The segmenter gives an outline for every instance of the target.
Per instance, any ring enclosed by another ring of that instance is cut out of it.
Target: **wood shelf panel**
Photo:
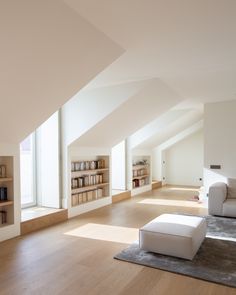
[[[11,200],[7,201],[0,201],[0,207],[8,206],[13,205],[13,201],[9,201]]]
[[[109,170],[109,168],[102,168],[100,169],[88,170],[72,171],[71,170],[71,174],[72,178],[76,177],[77,173],[78,175],[85,174],[92,174],[98,172],[105,172]]]
[[[4,224],[0,224],[0,228],[3,228],[14,224],[12,223],[2,223]]]
[[[110,196],[103,196],[99,198],[97,198],[97,199],[84,202],[83,203],[72,206],[72,208],[73,208],[84,205],[88,203],[96,202],[102,199],[109,197]]]
[[[0,178],[0,182],[6,182],[13,181],[13,178],[9,177],[4,177],[6,178]]]
[[[147,186],[150,184],[145,184],[140,186],[134,187],[132,188],[135,189],[136,189]]]
[[[132,168],[134,170],[145,169],[149,168],[149,167],[148,163],[147,165],[133,165]]]
[[[133,180],[138,179],[146,178],[150,176],[147,174],[145,175],[134,177],[133,176]]]
[[[102,183],[98,184],[89,186],[85,186],[80,188],[75,188],[71,190],[72,194],[74,194],[87,191],[103,187],[109,185],[109,183]]]

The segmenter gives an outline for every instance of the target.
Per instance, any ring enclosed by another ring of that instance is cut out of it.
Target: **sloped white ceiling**
[[[159,133],[168,125],[174,122],[179,119],[188,112],[190,111],[188,110],[170,110],[165,113],[140,129],[129,137],[128,139],[129,143],[129,147],[132,149],[146,141],[154,136],[159,132]]]
[[[199,103],[236,99],[236,1],[232,0],[148,0],[128,0],[124,1],[110,0],[63,0],[67,3],[106,34],[127,50],[124,54],[94,79],[90,86],[103,86],[143,78],[159,78],[170,88],[177,92],[187,100],[190,99]]]
[[[78,14],[61,0],[41,1],[23,0],[19,1],[0,1],[0,37],[1,41],[0,60],[0,102],[1,106],[0,115],[0,142],[19,142],[43,122],[85,85],[100,72],[122,54],[124,50]]]
[[[63,141],[66,146],[70,145],[74,141],[81,137],[84,134],[91,128],[92,128],[111,113],[117,108],[121,106],[124,102],[136,95],[142,89],[150,83],[150,80],[142,80],[144,81],[133,82],[107,87],[103,87],[95,89],[85,89],[81,91],[77,94],[62,107],[62,121]]]
[[[160,79],[152,79],[140,92],[130,98],[107,116],[100,122],[79,138],[73,144],[73,146],[95,146],[112,147],[145,125],[171,108],[182,100],[180,96],[167,87]]]
[[[152,149],[160,145],[164,142],[175,136],[177,134],[181,132],[190,126],[200,121],[203,117],[203,111],[201,110],[192,110],[187,112],[183,115],[177,119],[164,126],[151,136],[138,145],[137,144],[136,148],[141,149]]]
[[[201,120],[189,126],[185,129],[184,129],[180,132],[174,135],[170,138],[167,140],[163,142],[162,142],[159,146],[155,147],[161,151],[167,149],[176,144],[182,140],[198,132],[204,128],[203,120]]]

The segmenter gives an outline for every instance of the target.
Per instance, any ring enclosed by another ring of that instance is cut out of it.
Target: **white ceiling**
[[[70,6],[125,49],[125,53],[102,72],[90,83],[88,87],[97,87],[135,80],[153,78],[158,78],[169,87],[179,94],[185,101],[187,105],[196,105],[200,103],[236,99],[236,0],[230,0],[119,0],[101,0],[97,1],[91,0],[63,0]]]

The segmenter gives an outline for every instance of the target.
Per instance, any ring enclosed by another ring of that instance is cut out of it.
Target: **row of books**
[[[133,177],[141,176],[147,174],[147,169],[140,169],[136,170],[133,170]]]
[[[7,201],[8,200],[7,193],[7,187],[0,187],[0,201]]]
[[[97,169],[101,169],[105,168],[105,160],[103,159],[99,159],[101,160],[86,161],[72,162],[71,165],[71,170],[72,172],[76,171],[93,170]]]
[[[96,200],[103,197],[103,189],[101,188],[99,188],[95,190],[92,190],[76,194],[72,194],[72,206],[76,206],[85,203],[95,200]]]
[[[4,224],[7,223],[7,212],[5,211],[0,211],[0,224]]]
[[[141,179],[134,179],[133,182],[133,188],[135,188],[149,184],[149,182],[148,178],[145,178]]]
[[[6,165],[0,165],[0,178],[5,178],[6,176]]]
[[[88,186],[95,185],[103,183],[103,174],[96,174],[92,175],[84,175],[80,177],[74,178],[71,179],[71,185],[72,189],[85,187]]]

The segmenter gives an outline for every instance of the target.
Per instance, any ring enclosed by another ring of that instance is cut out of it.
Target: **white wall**
[[[203,129],[203,119],[195,124],[185,129],[179,133],[176,134],[167,140],[163,142],[152,150],[153,163],[152,167],[153,179],[157,180],[161,180],[164,185],[166,182],[166,170],[165,163],[166,157],[165,159],[166,150],[181,141],[195,133]]]
[[[203,183],[198,179],[203,177],[203,135],[202,131],[201,131],[194,134],[174,145],[170,148],[166,150],[166,158],[165,162],[166,170],[166,184],[181,185],[199,186]]]
[[[120,143],[112,148],[112,189],[125,190],[126,188],[126,150],[125,141],[123,141]]]
[[[215,182],[220,181],[225,181],[227,177],[236,177],[236,137],[235,133],[236,121],[236,101],[231,101],[225,102],[206,104],[205,106],[204,121],[204,152],[205,150],[204,159],[204,186],[208,192],[209,185]],[[221,165],[221,170],[211,170],[209,166],[214,164]]]

